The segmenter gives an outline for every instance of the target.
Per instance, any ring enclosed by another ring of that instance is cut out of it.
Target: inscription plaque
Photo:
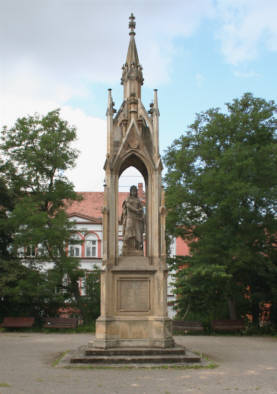
[[[118,293],[118,306],[119,311],[126,312],[148,312],[150,309],[150,280],[142,278],[125,278],[123,279],[119,279],[117,283]]]

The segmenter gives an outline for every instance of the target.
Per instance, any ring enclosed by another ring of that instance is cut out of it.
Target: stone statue
[[[130,193],[128,197],[124,201],[122,205],[122,213],[121,222],[123,226],[123,255],[143,255],[143,243],[144,221],[144,213],[142,204],[140,200],[137,195],[137,187],[133,185],[130,189]]]

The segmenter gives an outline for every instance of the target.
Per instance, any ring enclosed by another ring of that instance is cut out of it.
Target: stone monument
[[[141,88],[143,84],[143,75],[138,56],[135,40],[135,19],[132,13],[129,21],[130,39],[126,61],[122,68],[122,83],[124,91],[124,100],[118,112],[115,111],[110,89],[108,95],[107,122],[107,154],[104,168],[106,173],[103,215],[103,268],[101,276],[101,314],[96,323],[96,336],[94,347],[105,349],[119,347],[155,347],[166,348],[175,346],[172,336],[171,322],[167,313],[167,274],[165,236],[165,214],[164,199],[161,181],[162,164],[159,151],[159,114],[157,90],[154,90],[154,100],[147,112],[141,101]],[[131,187],[129,195],[123,204],[121,221],[118,210],[118,180],[123,171],[131,166],[135,167],[142,175],[145,181],[146,203],[145,209],[137,196],[136,186]],[[119,255],[118,242],[119,221],[123,226],[123,251]]]
[[[159,152],[159,115],[157,90],[154,91],[154,100],[148,113],[141,102],[141,87],[143,83],[142,67],[139,63],[135,40],[135,18],[131,13],[129,26],[130,30],[130,39],[126,62],[123,67],[122,82],[124,89],[124,101],[116,114],[110,89],[108,96],[107,123],[107,155],[105,164],[106,180],[104,195],[103,222],[103,266],[101,274],[101,315],[96,322],[96,338],[86,348],[68,356],[69,362],[76,364],[90,363],[95,364],[143,364],[148,365],[153,363],[176,364],[200,361],[200,357],[186,352],[185,348],[174,344],[171,322],[167,313],[167,274],[165,236],[165,217],[164,196],[161,183],[162,164]],[[119,217],[118,192],[118,180],[123,171],[131,166],[137,168],[145,179],[146,201],[145,207],[138,197],[136,186],[131,186],[130,193],[123,203],[121,217]],[[123,245],[122,252],[119,254],[118,241],[119,225],[122,226]]]

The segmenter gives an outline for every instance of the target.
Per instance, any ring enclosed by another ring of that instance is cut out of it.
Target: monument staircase
[[[78,353],[71,356],[70,361],[71,364],[81,364],[104,365],[151,365],[155,364],[164,365],[182,365],[185,363],[199,363],[201,360],[200,356],[189,352],[183,347],[176,346],[171,348],[120,348],[102,349],[92,348],[80,349]]]

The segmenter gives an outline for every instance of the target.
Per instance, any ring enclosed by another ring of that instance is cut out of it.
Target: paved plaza
[[[277,394],[277,338],[261,337],[217,336],[181,336],[175,337],[177,343],[185,345],[188,349],[208,355],[209,359],[219,366],[215,368],[187,369],[144,369],[138,368],[130,369],[126,368],[114,369],[91,369],[79,368],[69,369],[52,366],[59,354],[86,344],[92,339],[92,335],[86,334],[57,334],[21,333],[0,333],[0,394],[10,393],[45,394],[53,393],[70,394],[92,393],[111,394],[119,393],[125,394],[136,393],[172,394],[187,393],[198,394],[205,393],[209,394],[242,393]]]

